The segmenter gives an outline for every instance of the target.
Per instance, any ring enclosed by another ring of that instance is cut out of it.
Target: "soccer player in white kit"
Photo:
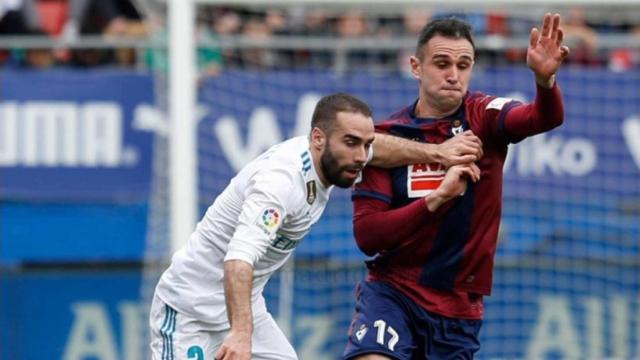
[[[296,353],[266,308],[262,292],[270,276],[284,264],[295,248],[322,214],[333,185],[345,188],[352,185],[371,156],[370,147],[376,138],[373,164],[388,167],[437,159],[451,165],[477,159],[482,155],[480,141],[469,132],[440,145],[424,144],[384,135],[374,135],[374,127],[369,107],[357,98],[341,93],[323,97],[313,112],[310,137],[296,137],[274,146],[244,167],[216,199],[197,226],[185,247],[174,254],[170,267],[163,273],[156,288],[150,312],[151,343],[152,357],[158,360],[189,359],[209,359],[226,360],[239,359],[280,360],[297,359]]]

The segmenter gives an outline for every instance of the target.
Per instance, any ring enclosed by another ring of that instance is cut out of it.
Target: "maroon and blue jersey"
[[[477,319],[482,317],[482,296],[491,293],[493,267],[501,213],[503,165],[506,157],[508,145],[531,135],[550,130],[563,121],[563,106],[559,89],[555,86],[551,89],[538,88],[535,103],[526,104],[510,99],[486,95],[478,92],[466,94],[463,103],[454,114],[443,118],[417,118],[414,112],[417,101],[376,125],[377,131],[423,142],[439,144],[469,128],[483,141],[484,155],[477,163],[481,171],[481,180],[477,183],[469,182],[464,195],[446,203],[432,214],[427,208],[424,197],[437,188],[444,177],[446,169],[440,163],[418,164],[387,169],[369,166],[364,169],[362,181],[354,187],[352,196],[354,203],[354,232],[359,248],[368,255],[377,257],[368,262],[370,280],[378,280],[390,283],[425,309],[445,316]]]

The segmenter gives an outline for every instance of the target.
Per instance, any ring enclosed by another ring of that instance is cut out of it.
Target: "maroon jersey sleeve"
[[[564,106],[560,90],[556,84],[550,90],[537,85],[537,92],[536,97],[533,103],[513,107],[505,116],[504,125],[504,132],[513,138],[520,139],[537,134],[548,131],[562,124],[564,117]]]
[[[435,212],[429,212],[424,198],[419,198],[405,206],[397,208],[392,208],[392,185],[389,171],[379,168],[368,166],[363,173],[363,180],[355,186],[352,196],[354,207],[354,234],[358,248],[370,257],[378,253],[382,254],[400,245],[414,233],[425,222],[440,216],[448,209],[453,201],[444,204]]]
[[[482,139],[495,139],[507,143],[516,143],[527,137],[548,131],[562,124],[564,117],[564,108],[561,93],[557,85],[549,89],[538,86],[535,100],[531,103],[522,103],[512,99],[489,96],[479,93],[470,96],[469,105],[471,127]]]

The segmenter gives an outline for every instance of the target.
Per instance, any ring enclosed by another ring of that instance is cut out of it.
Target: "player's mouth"
[[[361,167],[352,167],[344,169],[346,170],[343,171],[348,174],[350,178],[356,178],[360,173],[362,169]]]

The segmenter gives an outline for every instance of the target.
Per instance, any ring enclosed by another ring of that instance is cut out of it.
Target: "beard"
[[[341,188],[348,188],[352,186],[356,179],[351,179],[344,176],[345,171],[350,170],[356,170],[361,171],[364,166],[358,165],[346,165],[340,166],[337,159],[334,156],[328,143],[320,159],[320,165],[323,173],[329,183]]]

